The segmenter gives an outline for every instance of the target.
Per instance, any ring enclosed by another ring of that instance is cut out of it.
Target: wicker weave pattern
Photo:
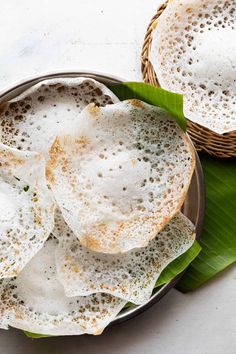
[[[197,150],[206,152],[211,155],[223,158],[236,157],[236,131],[231,132],[223,135],[218,134],[194,122],[188,121],[188,132]],[[149,59],[149,55],[151,47],[152,39],[152,32],[158,19],[161,14],[165,9],[168,3],[168,1],[158,8],[157,12],[151,20],[146,33],[144,40],[141,56],[141,68],[143,76],[144,82],[151,84],[155,86],[160,86],[154,70],[152,65]]]

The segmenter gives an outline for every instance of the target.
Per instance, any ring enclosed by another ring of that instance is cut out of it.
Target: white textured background
[[[61,70],[93,70],[115,75],[131,80],[141,80],[140,63],[141,46],[147,25],[161,0],[4,0],[0,0],[0,91],[18,81],[35,74]],[[0,354],[167,354],[236,354],[236,269],[232,268],[216,279],[192,294],[184,295],[172,289],[160,302],[138,317],[125,323],[106,330],[102,336],[96,337],[88,336],[34,340],[27,339],[21,332],[14,330],[0,332]]]

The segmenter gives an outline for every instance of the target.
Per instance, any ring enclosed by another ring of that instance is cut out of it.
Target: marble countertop
[[[118,76],[130,80],[141,80],[140,57],[142,43],[146,28],[161,0],[61,0],[0,0],[1,9],[0,36],[0,92],[20,80],[41,73],[62,70],[84,70],[97,71]],[[106,330],[103,335],[96,337],[88,336],[55,338],[36,340],[27,339],[21,332],[16,330],[0,331],[0,354],[75,354],[79,353],[96,354],[236,354],[236,348],[236,290],[236,268],[234,266],[194,293],[184,294],[172,290],[158,303],[144,313],[134,319]]]

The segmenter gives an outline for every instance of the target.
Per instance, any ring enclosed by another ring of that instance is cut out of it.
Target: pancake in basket
[[[184,113],[187,118],[220,134],[236,130],[236,85],[236,48],[235,44],[236,30],[236,1],[194,0],[173,0],[168,2],[167,7],[158,19],[153,34],[150,58],[161,87],[171,91],[184,94]]]

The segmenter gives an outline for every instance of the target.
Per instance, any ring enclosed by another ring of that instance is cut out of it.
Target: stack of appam
[[[194,226],[180,211],[188,189],[195,166],[195,154],[189,139],[167,112],[137,100],[120,101],[106,86],[91,79],[77,78],[44,81],[27,90],[20,96],[1,106],[0,119],[1,134],[0,155],[0,297],[0,327],[6,329],[10,326],[39,334],[57,335],[100,334],[128,302],[143,304],[149,300],[156,282],[162,271],[168,264],[191,247],[195,238]]]
[[[152,33],[152,43],[150,55],[151,62],[156,73],[158,81],[162,87],[173,92],[184,94],[184,113],[187,118],[219,134],[236,131],[236,47],[235,43],[236,31],[236,0],[171,0],[156,22],[156,26]]]

